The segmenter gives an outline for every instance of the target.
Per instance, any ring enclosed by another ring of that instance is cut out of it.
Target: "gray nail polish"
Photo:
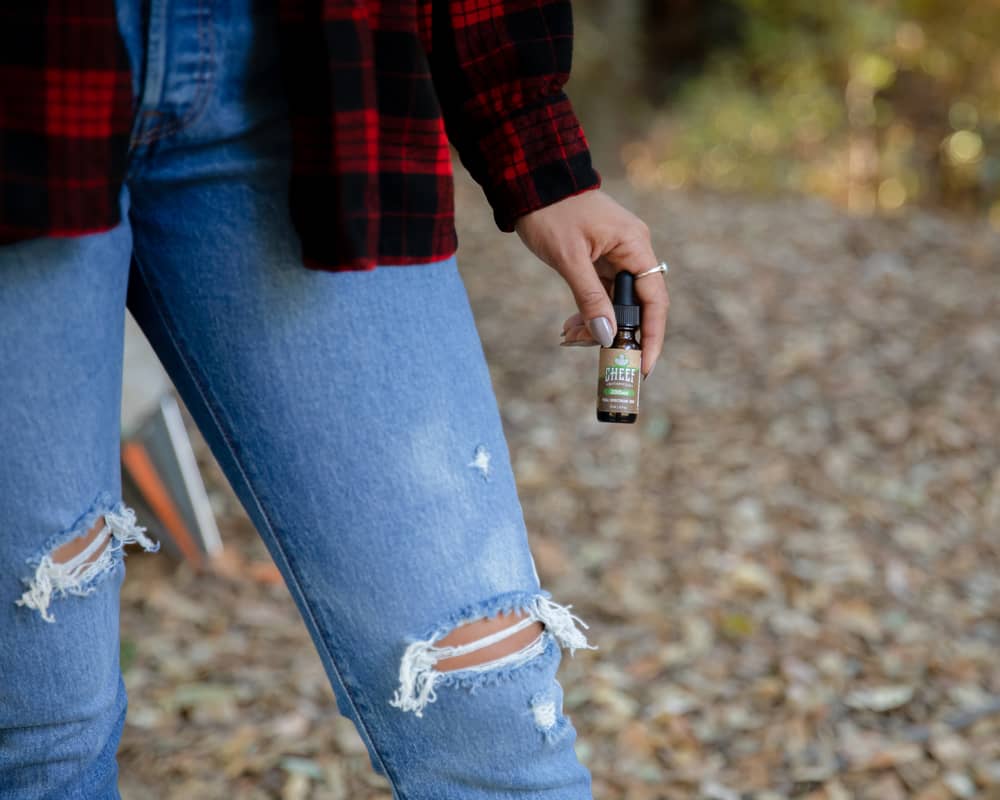
[[[605,317],[601,316],[588,321],[587,325],[593,337],[598,340],[603,347],[610,347],[614,338],[613,330],[610,321]]]

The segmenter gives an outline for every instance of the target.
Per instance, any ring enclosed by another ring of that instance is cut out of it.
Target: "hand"
[[[592,190],[567,198],[520,217],[515,226],[517,233],[531,251],[560,274],[569,286],[580,310],[564,322],[564,345],[610,345],[617,328],[610,297],[616,272],[624,270],[637,274],[658,264],[653,253],[648,226],[600,190]],[[662,350],[670,296],[661,275],[652,275],[634,283],[641,308],[642,373],[645,377],[651,373]]]

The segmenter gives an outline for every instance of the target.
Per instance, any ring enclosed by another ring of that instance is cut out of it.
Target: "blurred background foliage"
[[[620,165],[633,183],[643,188],[696,186],[767,193],[790,190],[823,196],[859,214],[894,214],[915,203],[987,217],[1000,228],[1000,0],[839,0],[833,4],[806,0],[577,0],[575,62],[571,93],[605,173]]]

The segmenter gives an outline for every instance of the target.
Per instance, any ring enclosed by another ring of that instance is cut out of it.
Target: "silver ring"
[[[668,264],[664,261],[662,261],[654,267],[636,275],[635,280],[655,273],[667,273],[669,269]]]

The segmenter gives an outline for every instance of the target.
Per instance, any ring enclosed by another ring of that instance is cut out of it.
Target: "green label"
[[[610,348],[602,348],[600,355],[598,394],[598,410],[604,412],[630,414],[639,413],[639,393],[641,378],[641,351]]]

